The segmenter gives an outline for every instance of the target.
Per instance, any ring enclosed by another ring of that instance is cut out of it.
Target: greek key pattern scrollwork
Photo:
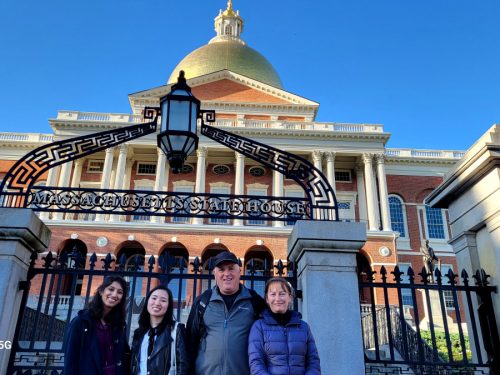
[[[70,161],[81,158],[86,156],[123,143],[138,138],[156,131],[156,122],[157,112],[153,113],[153,109],[149,108],[148,115],[154,118],[153,122],[146,123],[129,126],[121,129],[115,129],[94,134],[77,137],[56,142],[42,146],[30,152],[16,162],[6,175],[0,186],[0,191],[5,193],[6,191],[20,193],[26,193],[29,189],[42,174],[49,169]]]
[[[325,176],[307,160],[301,157],[244,137],[202,123],[201,134],[242,154],[270,168],[278,171],[287,177],[296,181],[305,191],[311,203],[312,210],[314,219],[325,220],[338,218],[338,213],[336,197],[332,188]]]

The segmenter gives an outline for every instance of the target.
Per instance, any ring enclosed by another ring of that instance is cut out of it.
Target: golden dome
[[[184,70],[187,79],[204,75],[223,70],[229,70],[233,72],[278,88],[283,88],[281,80],[273,67],[268,60],[255,50],[238,41],[228,39],[214,43],[210,43],[195,50],[186,56],[175,68],[171,74],[168,83],[176,83],[180,70]]]

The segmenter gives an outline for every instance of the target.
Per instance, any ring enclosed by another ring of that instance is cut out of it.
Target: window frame
[[[145,176],[155,176],[157,172],[157,164],[153,162],[137,162],[136,169],[136,175]],[[155,172],[151,173],[140,172],[140,167],[144,165],[149,165],[154,167],[154,171]]]
[[[193,193],[194,191],[194,183],[190,184],[174,184],[173,192],[184,193]],[[191,219],[190,217],[186,217],[172,216],[170,221],[171,223],[182,224],[189,224]]]
[[[408,307],[413,309],[414,305],[413,296],[410,288],[401,288],[401,295],[402,299],[401,303],[404,307]],[[398,263],[398,266],[401,272],[405,272],[404,273],[401,277],[401,283],[399,284],[409,284],[409,276],[407,275],[408,271],[408,269],[413,265],[410,263],[402,262],[404,263]],[[406,304],[405,302],[405,298],[410,298],[411,300],[411,304]]]
[[[96,174],[101,173],[103,173],[105,160],[103,159],[88,159],[87,167],[86,169],[86,173]],[[102,162],[102,168],[99,170],[91,170],[91,166],[93,163],[97,163],[101,164]]]
[[[351,170],[337,169],[334,171],[335,179],[335,183],[351,183],[353,182]],[[347,181],[340,179],[337,178],[337,173],[342,173],[347,173],[349,178],[349,180]]]
[[[251,195],[267,197],[268,186],[247,186],[247,195]],[[253,226],[267,226],[267,223],[268,224],[266,220],[258,219],[247,219],[246,221],[246,225]]]
[[[222,184],[215,184],[210,187],[210,193],[213,194],[231,194],[231,186],[228,184],[220,185]],[[222,217],[220,218],[209,218],[209,223],[215,225],[228,225],[230,224],[230,220],[231,219]],[[216,190],[224,190],[223,192],[219,191],[218,193]]]

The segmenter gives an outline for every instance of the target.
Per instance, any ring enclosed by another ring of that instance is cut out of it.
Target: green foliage
[[[460,337],[458,333],[453,334],[449,334],[451,345],[451,350],[453,358],[453,362],[460,362],[464,361]],[[439,356],[445,361],[449,363],[450,359],[448,353],[445,333],[441,331],[435,331],[436,346],[438,351]],[[472,354],[470,348],[469,337],[464,334],[464,338],[466,354],[468,361],[472,360]],[[421,336],[431,348],[433,347],[432,343],[431,332],[429,331],[421,331]]]

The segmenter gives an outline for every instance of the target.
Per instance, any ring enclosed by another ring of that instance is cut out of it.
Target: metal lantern
[[[193,153],[198,147],[197,124],[197,120],[199,116],[200,102],[197,98],[192,95],[191,89],[186,82],[184,71],[180,71],[177,83],[172,86],[170,93],[160,99],[161,115],[161,131],[158,136],[158,146],[166,155],[173,173],[179,173],[187,157]]]

